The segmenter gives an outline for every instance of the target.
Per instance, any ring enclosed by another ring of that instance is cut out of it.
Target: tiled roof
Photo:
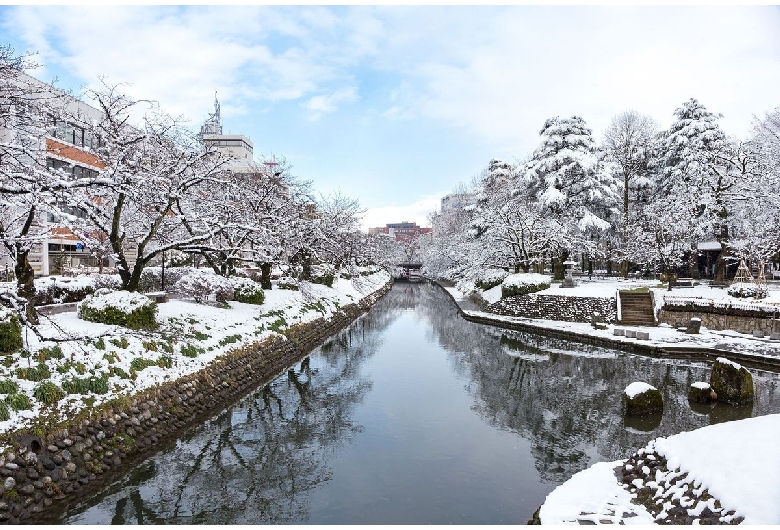
[[[85,151],[81,150],[74,146],[54,140],[50,138],[46,138],[46,144],[47,152],[58,157],[82,164],[88,165],[98,169],[103,169],[107,166],[98,157]]]

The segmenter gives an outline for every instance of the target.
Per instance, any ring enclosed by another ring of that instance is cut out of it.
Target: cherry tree
[[[101,90],[89,90],[86,95],[95,102],[103,117],[90,123],[90,131],[101,140],[97,153],[105,167],[85,192],[69,198],[69,205],[83,212],[84,219],[73,220],[68,227],[86,240],[104,238],[110,246],[124,290],[137,290],[143,270],[163,252],[171,250],[189,250],[212,238],[217,231],[216,211],[202,208],[203,196],[198,193],[206,183],[219,181],[227,160],[212,151],[204,150],[178,120],[165,113],[153,102],[133,100],[121,92],[119,86],[106,86]],[[131,124],[131,117],[143,112],[138,125]]]
[[[65,94],[26,75],[22,70],[35,67],[30,55],[16,55],[9,46],[0,46],[0,243],[13,259],[19,299],[27,300],[24,317],[31,323],[38,322],[32,302],[35,295],[34,272],[30,259],[34,246],[45,244],[49,231],[45,216],[57,217],[63,214],[64,199],[77,190],[88,185],[89,181],[64,170],[47,165],[47,142],[46,138],[50,116],[60,116],[66,111]]]

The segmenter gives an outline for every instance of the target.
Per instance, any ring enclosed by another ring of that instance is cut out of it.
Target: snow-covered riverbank
[[[737,522],[780,525],[780,452],[777,441],[780,430],[780,415],[770,415],[714,425],[652,441],[647,446],[625,460],[598,463],[574,476],[550,493],[538,513],[541,524],[731,524]],[[650,339],[644,340],[614,335],[614,328],[623,326],[610,325],[605,329],[595,329],[590,324],[497,315],[478,310],[468,295],[454,287],[445,287],[466,315],[489,320],[496,325],[518,323],[532,329],[562,331],[585,338],[605,339],[630,344],[645,344],[649,346],[710,349],[738,354],[780,366],[780,341],[727,331],[702,329],[698,335],[688,335],[670,327],[630,327],[649,331]],[[629,287],[621,280],[587,282],[571,289],[562,289],[556,284],[539,293],[567,296],[610,297],[620,288],[651,287],[647,282],[631,281]],[[690,296],[720,300],[728,298],[726,290],[701,286],[680,291]],[[500,286],[481,294],[489,302],[500,299]],[[774,285],[766,302],[774,304],[780,303],[780,291]],[[662,300],[663,292],[658,288],[656,300]]]
[[[309,322],[321,317],[327,319],[346,305],[356,303],[385,285],[391,278],[386,272],[377,272],[370,275],[349,279],[337,278],[331,287],[303,282],[299,291],[276,289],[265,291],[265,301],[260,306],[229,301],[229,307],[217,307],[176,299],[157,305],[159,328],[152,333],[83,321],[72,311],[41,317],[40,333],[46,338],[68,339],[60,343],[42,342],[32,333],[25,333],[25,351],[4,356],[0,372],[0,381],[9,388],[15,388],[16,399],[25,406],[17,410],[10,405],[8,419],[0,422],[0,434],[31,427],[42,415],[68,417],[87,407],[93,407],[121,396],[127,396],[199,371],[228,352],[261,342],[297,324]],[[45,379],[61,387],[102,382],[93,389],[68,394],[52,408],[44,405],[33,396],[39,378],[30,376],[31,371],[48,373]]]
[[[780,415],[776,414],[713,425],[653,441],[626,461],[601,462],[575,475],[548,495],[539,512],[541,524],[654,524],[663,523],[686,524],[727,524],[740,521],[745,524],[780,525],[780,453],[776,439],[780,431]]]

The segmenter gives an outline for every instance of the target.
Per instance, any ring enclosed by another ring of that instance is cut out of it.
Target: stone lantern
[[[573,268],[577,263],[572,260],[568,260],[563,263],[565,270],[565,277],[561,285],[562,288],[568,288],[575,287],[575,282],[573,278]]]

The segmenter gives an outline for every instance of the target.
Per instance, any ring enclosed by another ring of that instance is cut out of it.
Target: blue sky
[[[40,66],[32,75],[76,92],[105,75],[110,83],[126,82],[131,96],[157,100],[169,113],[186,116],[195,130],[213,109],[214,91],[219,92],[225,132],[243,133],[253,140],[256,157],[286,157],[298,176],[311,181],[325,195],[336,191],[357,198],[366,210],[365,227],[407,220],[427,225],[426,214],[437,208],[441,197],[479,173],[492,157],[513,161],[527,157],[539,143],[538,132],[547,117],[582,115],[598,141],[613,115],[630,108],[652,116],[662,128],[671,124],[674,109],[692,96],[723,116],[722,127],[731,135],[746,138],[753,118],[780,105],[780,9],[773,6],[734,7],[526,6],[471,7],[361,6],[256,6],[234,7],[194,6],[1,6],[2,41],[19,51],[37,51]]]

